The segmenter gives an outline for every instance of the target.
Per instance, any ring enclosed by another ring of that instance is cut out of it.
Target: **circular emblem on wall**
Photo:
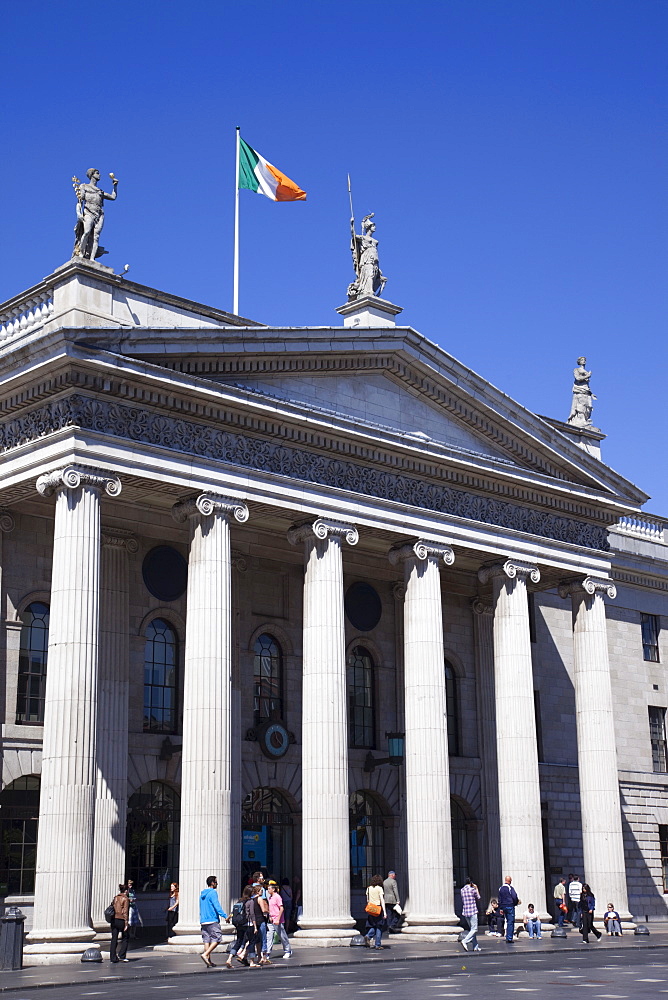
[[[150,550],[145,557],[142,564],[142,573],[145,586],[154,597],[163,602],[170,602],[178,599],[186,592],[188,567],[185,559],[176,549],[166,545],[159,545]]]
[[[287,752],[290,742],[290,737],[288,731],[282,723],[277,721],[269,721],[258,728],[257,733],[257,738],[263,753],[271,759],[276,759],[281,757]]]
[[[371,631],[378,625],[382,614],[382,602],[376,590],[370,584],[363,582],[357,582],[350,585],[345,593],[345,612],[348,619],[355,629],[365,632]]]

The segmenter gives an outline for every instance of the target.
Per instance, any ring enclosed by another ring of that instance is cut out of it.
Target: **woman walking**
[[[588,932],[592,932],[599,941],[601,934],[594,926],[595,898],[589,885],[584,883],[582,889],[579,906],[580,916],[580,929],[584,943],[589,943]]]
[[[267,953],[271,953],[274,941],[274,936],[277,932],[284,950],[283,959],[292,957],[291,945],[285,927],[285,920],[283,900],[278,890],[278,885],[274,882],[270,881],[268,885],[268,899],[270,920],[269,931],[271,935],[271,939],[268,943]]]
[[[365,942],[369,948],[377,950],[382,949],[382,931],[386,925],[386,908],[382,877],[374,874],[366,891],[367,904],[365,910],[367,917],[366,923]]]
[[[169,904],[167,908],[167,936],[170,937],[173,935],[173,929],[178,921],[179,893],[179,887],[177,882],[171,882]]]
[[[118,884],[118,894],[113,898],[114,918],[111,924],[110,962],[115,963],[120,961],[125,962],[129,961],[126,956],[128,945],[129,907],[128,888],[126,884]]]
[[[248,909],[246,905],[251,898],[253,890],[250,886],[246,886],[237,902],[233,906],[228,921],[232,922],[236,932],[236,938],[229,948],[228,958],[225,964],[227,968],[232,968],[232,960],[234,956],[242,964],[248,966],[249,962],[247,956],[248,949],[254,947],[254,937],[255,931],[253,923],[249,921]]]

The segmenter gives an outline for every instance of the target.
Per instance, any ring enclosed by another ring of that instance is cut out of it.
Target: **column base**
[[[163,954],[196,954],[201,952],[204,946],[199,928],[196,932],[190,928],[188,933],[177,933],[170,937],[166,943],[155,945],[152,949],[154,953]],[[223,922],[221,926],[223,939],[218,948],[225,950],[229,942],[235,935],[235,928]]]
[[[416,941],[432,943],[454,943],[465,930],[458,923],[452,925],[441,923],[437,924],[415,923],[405,923],[401,930],[401,936],[411,941]]]
[[[83,927],[72,929],[62,929],[44,930],[34,929],[30,931],[26,938],[26,947],[30,947],[33,945],[66,945],[71,944],[76,947],[80,943],[84,942],[84,951],[85,949],[85,943],[93,941],[96,935],[95,930],[91,927]]]
[[[69,941],[65,942],[47,941],[25,944],[23,951],[23,966],[63,965],[77,962],[90,945],[90,940],[82,941]]]
[[[329,924],[316,927],[312,926],[319,921],[309,921],[310,927],[304,929],[300,924],[300,929],[292,936],[309,947],[346,947],[350,945],[350,941],[358,932],[351,918],[350,920],[351,926],[342,927]]]

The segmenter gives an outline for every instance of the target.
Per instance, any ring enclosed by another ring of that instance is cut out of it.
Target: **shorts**
[[[220,925],[218,922],[201,924],[201,929],[202,939],[204,944],[214,943],[220,943],[222,940],[222,930]]]

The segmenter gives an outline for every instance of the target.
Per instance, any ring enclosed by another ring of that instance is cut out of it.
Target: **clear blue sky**
[[[103,261],[120,270],[127,261],[134,280],[230,310],[232,302],[234,128],[238,123],[246,140],[309,192],[306,203],[276,204],[248,191],[241,192],[241,314],[277,325],[331,324],[351,279],[346,174],[351,172],[356,216],[375,211],[386,297],[405,308],[401,318],[530,409],[565,420],[569,411],[572,368],[578,355],[586,354],[598,400],[594,420],[608,435],[602,457],[652,496],[646,509],[668,516],[666,433],[666,351],[668,4],[662,0],[330,0],[179,2],[148,0],[91,4],[26,0],[2,5],[2,155],[0,165],[0,301],[30,286],[69,258],[75,217],[70,177],[98,165],[107,191],[109,170],[120,178],[119,198],[107,211],[103,242],[111,252]]]

